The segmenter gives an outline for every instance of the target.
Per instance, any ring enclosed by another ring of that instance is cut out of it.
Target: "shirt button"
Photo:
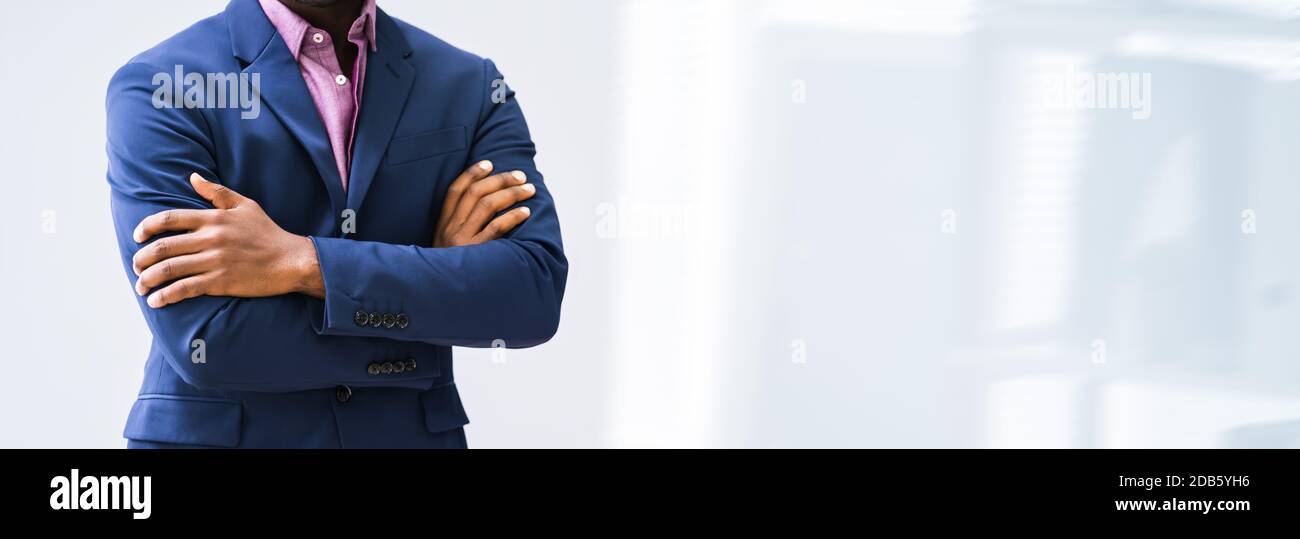
[[[344,75],[341,74],[336,76],[336,80],[337,84],[341,86],[347,84],[348,80]]]
[[[352,395],[352,392],[349,386],[344,385],[336,386],[336,400],[340,403],[347,403],[350,399]]]
[[[324,40],[324,36],[320,33],[317,33],[313,34],[312,39],[315,43],[322,43]]]

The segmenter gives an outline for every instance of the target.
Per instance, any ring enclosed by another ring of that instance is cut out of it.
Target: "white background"
[[[1151,447],[1300,446],[1300,281],[1300,151],[1300,38],[1297,1],[1172,0],[1163,2],[861,1],[380,0],[380,7],[465,49],[494,59],[517,90],[540,150],[538,161],[558,204],[571,269],[560,332],[551,343],[494,360],[490,351],[457,350],[457,380],[470,415],[469,440],[475,447]],[[111,73],[134,55],[225,5],[218,1],[4,2],[6,54],[0,55],[0,157],[6,226],[0,227],[0,277],[10,297],[0,311],[0,447],[122,447],[121,430],[137,389],[150,339],[115,251],[105,180],[103,96]],[[1033,100],[1045,77],[1069,70],[1152,74],[1151,119],[1134,121],[1129,111],[1045,107]],[[1254,216],[1255,234],[1242,233],[1245,211]]]

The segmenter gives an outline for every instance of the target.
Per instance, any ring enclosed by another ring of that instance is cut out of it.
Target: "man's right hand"
[[[497,215],[507,208],[532,197],[536,191],[535,185],[527,184],[525,173],[517,171],[490,176],[493,166],[490,161],[482,161],[472,166],[460,175],[448,188],[435,232],[433,247],[452,247],[479,244],[503,237],[530,216],[530,208],[522,207]]]

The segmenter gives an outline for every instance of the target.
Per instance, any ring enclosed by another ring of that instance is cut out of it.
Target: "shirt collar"
[[[285,42],[294,59],[298,59],[303,44],[311,27],[310,23],[277,0],[258,0],[265,14]],[[364,40],[368,44],[371,51],[377,51],[376,26],[376,15],[377,11],[376,0],[365,0],[362,6],[361,13],[349,30],[348,36],[350,41]]]

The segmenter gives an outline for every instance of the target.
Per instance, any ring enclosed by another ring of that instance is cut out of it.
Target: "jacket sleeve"
[[[410,344],[386,339],[321,335],[307,318],[321,309],[319,300],[296,294],[274,297],[247,299],[201,296],[159,309],[150,308],[141,297],[136,297],[155,342],[172,368],[189,384],[205,389],[283,392],[331,387],[338,384],[428,389],[437,375],[436,369],[419,365],[436,365],[435,357],[412,357]],[[110,82],[107,99],[107,147],[111,208],[120,254],[130,282],[135,282],[131,259],[142,246],[131,238],[135,226],[148,215],[173,208],[210,209],[188,184],[188,176],[195,171],[207,178],[221,179],[208,126],[202,111],[153,106],[153,75],[169,71],[134,62],[120,69]],[[371,363],[402,362],[404,372],[372,374]]]
[[[468,161],[492,160],[496,171],[522,170],[538,191],[525,203],[532,215],[503,239],[472,246],[452,248],[427,248],[334,238],[314,238],[326,291],[322,314],[316,320],[321,334],[340,336],[379,336],[451,346],[524,348],[548,341],[557,330],[567,273],[567,266],[555,204],[534,163],[535,148],[518,102],[491,61],[484,60],[483,102]],[[385,314],[399,318],[397,325],[385,324]]]

